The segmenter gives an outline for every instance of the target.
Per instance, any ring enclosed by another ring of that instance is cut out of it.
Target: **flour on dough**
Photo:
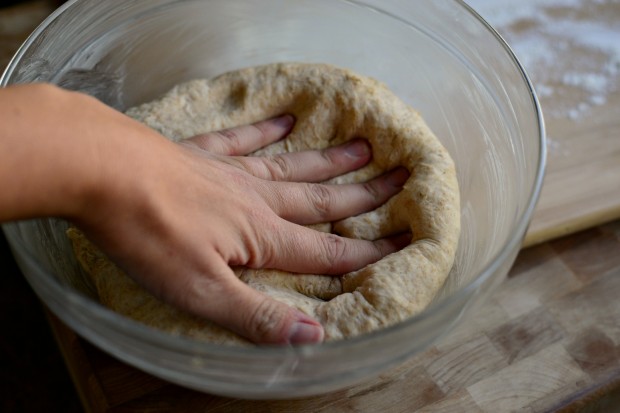
[[[273,270],[236,269],[237,275],[251,286],[316,318],[324,326],[326,340],[344,339],[390,326],[423,311],[443,284],[453,264],[460,230],[459,190],[453,161],[418,113],[406,104],[379,82],[344,69],[322,64],[278,63],[230,72],[209,80],[196,80],[178,85],[158,100],[129,109],[127,114],[175,141],[207,132],[251,123],[286,113],[296,116],[296,123],[288,138],[257,151],[254,155],[269,155],[337,145],[356,137],[365,137],[372,146],[373,158],[370,165],[327,182],[336,183],[363,182],[398,166],[405,166],[411,174],[402,191],[376,210],[343,220],[337,224],[337,231],[344,236],[373,240],[408,227],[413,235],[407,247],[357,271],[339,277],[307,274],[302,275]],[[159,301],[130,279],[76,229],[68,230],[77,258],[95,284],[102,303],[120,313],[161,330],[218,343],[247,343],[244,339],[210,322],[185,313]]]

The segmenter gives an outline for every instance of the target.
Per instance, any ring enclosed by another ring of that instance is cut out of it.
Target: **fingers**
[[[324,331],[320,323],[302,312],[263,294],[235,277],[230,267],[220,257],[214,256],[207,260],[209,264],[208,274],[200,274],[189,278],[184,286],[177,285],[164,290],[169,294],[174,291],[178,293],[173,297],[168,297],[169,301],[195,314],[206,318],[237,333],[253,342],[261,344],[310,344],[323,342]],[[403,234],[373,242],[342,238],[335,235],[316,232],[303,227],[295,226],[296,242],[291,243],[290,239],[274,240],[281,245],[274,248],[279,252],[270,262],[250,262],[248,266],[270,267],[299,272],[329,274],[340,274],[356,270],[406,246],[411,238],[409,234]]]
[[[259,178],[274,181],[311,182],[320,182],[359,168],[368,163],[371,158],[371,148],[365,140],[359,139],[354,139],[344,144],[322,150],[306,151],[281,154],[270,157],[254,157],[244,158],[240,160],[246,171]]]
[[[248,125],[238,127],[215,132],[198,135],[184,141],[192,144],[200,148],[216,154],[225,155],[245,155],[269,144],[277,141],[285,137],[290,131],[295,121],[294,117],[290,115],[285,115]]]
[[[182,300],[171,300],[192,313],[202,316],[230,329],[256,343],[263,344],[310,344],[323,342],[324,331],[320,323],[302,312],[267,296],[249,286],[236,278],[227,264],[216,258],[210,261],[209,278],[202,274],[191,279],[190,286],[182,289]],[[283,242],[289,248],[280,247],[281,252],[288,248],[289,253],[282,253],[273,259],[273,263],[261,263],[261,266],[271,266],[289,270],[311,273],[338,274],[349,272],[374,262],[391,253],[400,250],[410,242],[410,234],[403,234],[373,242],[341,238],[337,236],[313,231],[303,227],[298,227],[298,243]]]
[[[399,192],[409,176],[409,172],[404,168],[398,168],[366,183],[360,184],[327,185],[319,184],[279,183],[277,185],[271,185],[265,191],[265,198],[275,212],[284,219],[300,224],[311,224],[338,220],[372,210],[383,204],[391,197]]]
[[[246,171],[259,178],[277,181],[291,181],[320,182],[359,168],[369,162],[371,158],[371,152],[369,144],[361,139],[354,139],[344,144],[322,150],[280,154],[270,157],[244,157],[236,160]],[[245,155],[279,140],[285,137],[291,130],[295,120],[290,114],[252,124],[194,136],[182,142],[219,155],[234,156]]]
[[[275,300],[259,292],[236,278],[229,267],[219,260],[217,264],[212,265],[208,280],[203,276],[199,276],[194,279],[192,288],[186,289],[183,306],[196,314],[201,315],[215,322],[232,330],[253,342],[260,344],[309,344],[323,342],[324,332],[320,323],[300,311]],[[194,293],[188,297],[187,291]]]
[[[254,268],[276,268],[286,271],[302,273],[338,275],[357,270],[365,266],[373,263],[392,253],[399,251],[411,242],[411,234],[407,233],[395,235],[374,241],[346,238],[333,234],[316,231],[284,221],[284,228],[276,233],[268,234],[272,238],[264,242],[274,246],[270,250],[278,252],[269,257],[263,254],[260,261],[248,261],[248,266]],[[285,238],[279,234],[287,234]]]

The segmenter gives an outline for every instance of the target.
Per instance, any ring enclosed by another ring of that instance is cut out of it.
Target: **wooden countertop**
[[[554,411],[577,412],[603,412],[620,411],[620,252],[620,220],[523,250],[506,280],[468,321],[423,353],[375,379],[347,389],[324,395],[296,400],[264,401],[237,400],[200,393],[167,383],[119,362],[81,339],[53,317],[52,324],[79,392],[89,412],[127,412],[148,411],[152,413],[193,412],[394,412],[539,412]]]
[[[91,412],[176,411],[327,412],[421,411],[462,412],[546,411],[609,412],[620,405],[620,222],[620,192],[620,58],[603,50],[594,51],[576,41],[564,45],[600,66],[604,89],[580,88],[576,80],[596,81],[597,68],[564,67],[558,78],[545,77],[534,69],[532,77],[541,87],[543,108],[548,108],[547,127],[550,139],[548,172],[542,197],[526,241],[531,247],[523,250],[509,276],[476,315],[430,349],[397,368],[361,385],[323,396],[291,401],[245,401],[222,398],[190,391],[164,382],[117,361],[79,338],[51,315],[50,321],[85,408]],[[561,44],[557,33],[541,24],[571,19],[573,24],[620,22],[620,4],[615,0],[556,2],[520,2],[526,9],[534,3],[544,4],[537,15],[530,10],[507,19],[494,9],[488,17],[498,19],[498,29],[519,48],[527,46],[532,37]],[[27,34],[51,9],[46,1],[33,1],[28,4],[0,10],[0,62],[3,66]],[[537,55],[530,56],[524,47],[525,60],[536,62]],[[483,11],[492,3],[479,0]],[[53,351],[42,344],[41,352]]]
[[[616,0],[520,0],[465,0],[470,4],[499,31],[521,61],[529,75],[538,94],[543,110],[547,132],[548,165],[542,192],[525,244],[530,245],[575,232],[620,217],[620,3]]]

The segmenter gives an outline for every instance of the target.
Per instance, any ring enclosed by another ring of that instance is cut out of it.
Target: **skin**
[[[230,266],[244,265],[253,268],[275,268],[297,273],[340,274],[356,270],[406,246],[409,236],[399,235],[372,242],[350,239],[309,229],[302,225],[337,220],[376,208],[400,190],[409,173],[400,168],[364,184],[326,185],[317,183],[366,165],[371,157],[369,145],[362,139],[337,147],[265,158],[243,156],[287,135],[295,121],[288,115],[237,128],[194,137],[180,144],[171,142],[154,131],[86,95],[65,91],[50,85],[36,84],[9,87],[0,91],[0,112],[3,118],[0,130],[0,206],[0,222],[54,215],[75,222],[103,251],[146,289],[167,302],[220,324],[257,343],[284,344],[316,343],[323,340],[322,325],[305,314],[257,292],[235,277]]]

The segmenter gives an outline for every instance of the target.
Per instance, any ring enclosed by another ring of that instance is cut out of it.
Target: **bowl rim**
[[[531,80],[525,69],[503,37],[481,16],[463,0],[452,0],[486,28],[508,55],[529,92],[538,127],[538,159],[535,178],[524,209],[515,226],[515,236],[511,237],[489,261],[476,278],[455,292],[431,304],[420,313],[394,325],[355,337],[316,344],[293,346],[243,346],[216,344],[182,336],[174,336],[121,315],[90,298],[63,285],[52,275],[39,279],[47,289],[58,294],[63,294],[75,306],[77,311],[92,313],[100,320],[135,339],[146,340],[160,348],[165,348],[176,352],[191,353],[194,357],[198,355],[221,356],[243,356],[275,358],[290,357],[291,352],[299,356],[306,356],[321,352],[347,350],[354,346],[363,345],[403,331],[413,325],[437,315],[447,302],[454,302],[472,293],[486,281],[500,266],[506,262],[522,242],[541,193],[547,158],[546,135],[543,113]],[[31,33],[12,58],[0,78],[0,87],[7,87],[8,79],[15,69],[16,65],[39,35],[62,14],[80,0],[69,0],[53,12]],[[17,221],[1,224],[9,241],[30,261],[38,265],[38,261],[20,235],[10,236],[14,232],[19,232]],[[406,20],[360,0],[342,0],[357,6],[367,7],[410,26]]]

